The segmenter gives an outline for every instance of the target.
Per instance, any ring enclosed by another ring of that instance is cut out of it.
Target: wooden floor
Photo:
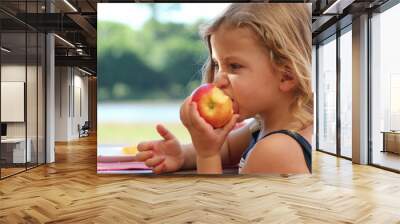
[[[26,168],[25,167],[21,168],[17,167],[19,168],[0,168],[1,170],[1,178],[2,178],[18,173],[26,170]]]
[[[166,176],[96,175],[96,141],[94,136],[68,144],[58,144],[56,148],[56,163],[39,167],[0,181],[0,223],[178,223],[356,223],[400,223],[400,175],[369,166],[352,165],[350,161],[341,159],[318,152],[313,153],[313,176],[307,175],[285,177],[268,175],[264,176]]]
[[[27,167],[25,167],[25,164],[18,164],[18,166],[16,167],[14,167],[0,168],[1,178],[4,178],[24,171],[27,169],[32,169],[38,166],[37,165],[35,162],[35,164],[31,163],[27,163]]]

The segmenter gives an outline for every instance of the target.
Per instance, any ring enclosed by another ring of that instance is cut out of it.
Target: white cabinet
[[[14,163],[20,163],[31,162],[31,158],[32,156],[31,152],[32,142],[30,138],[27,139],[27,143],[26,152],[25,149],[25,138],[6,138],[8,139],[3,139],[1,140],[1,144],[6,145],[13,148],[12,152],[13,162]],[[27,159],[26,161],[24,160]]]

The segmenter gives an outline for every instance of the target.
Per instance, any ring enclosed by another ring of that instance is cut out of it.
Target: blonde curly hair
[[[280,72],[289,72],[294,75],[298,82],[298,85],[295,90],[295,99],[290,107],[292,115],[300,122],[303,128],[313,124],[313,94],[311,85],[311,3],[236,3],[230,5],[226,10],[211,23],[202,27],[200,33],[205,43],[209,50],[209,56],[202,69],[203,75],[203,82],[213,82],[214,78],[214,66],[211,62],[211,51],[210,36],[222,25],[233,28],[242,27],[249,27],[256,33],[260,42],[264,46],[272,61],[275,71]]]

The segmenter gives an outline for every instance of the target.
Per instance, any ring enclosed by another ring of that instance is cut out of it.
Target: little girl
[[[157,125],[156,129],[163,139],[158,141],[140,142],[138,148],[137,161],[144,161],[146,165],[152,168],[154,173],[171,172],[184,169],[197,169],[197,173],[208,174],[223,173],[223,167],[239,165],[239,173],[311,173],[311,144],[313,125],[313,96],[311,88],[311,4],[300,4],[255,3],[251,4],[233,4],[218,18],[203,30],[202,34],[209,51],[209,57],[203,69],[204,82],[213,83],[232,99],[235,114],[227,125],[215,130],[199,115],[196,104],[188,97],[181,106],[180,117],[191,136],[192,144],[182,145],[163,125]],[[249,118],[255,118],[245,126],[232,130],[236,123]]]

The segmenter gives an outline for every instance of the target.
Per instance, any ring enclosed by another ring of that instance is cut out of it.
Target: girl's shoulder
[[[304,153],[301,145],[292,137],[286,134],[282,133],[275,133],[259,140],[255,145],[248,157],[246,164],[243,168],[243,172],[258,173],[308,173],[308,168],[304,158]]]
[[[259,151],[263,151],[269,155],[273,154],[278,156],[280,155],[287,156],[287,154],[292,154],[295,152],[302,152],[301,147],[301,146],[296,139],[289,135],[283,132],[278,132],[280,133],[276,133],[266,136],[266,137],[259,140],[255,145],[255,150],[259,147]],[[263,150],[263,149],[267,149],[268,150]]]

